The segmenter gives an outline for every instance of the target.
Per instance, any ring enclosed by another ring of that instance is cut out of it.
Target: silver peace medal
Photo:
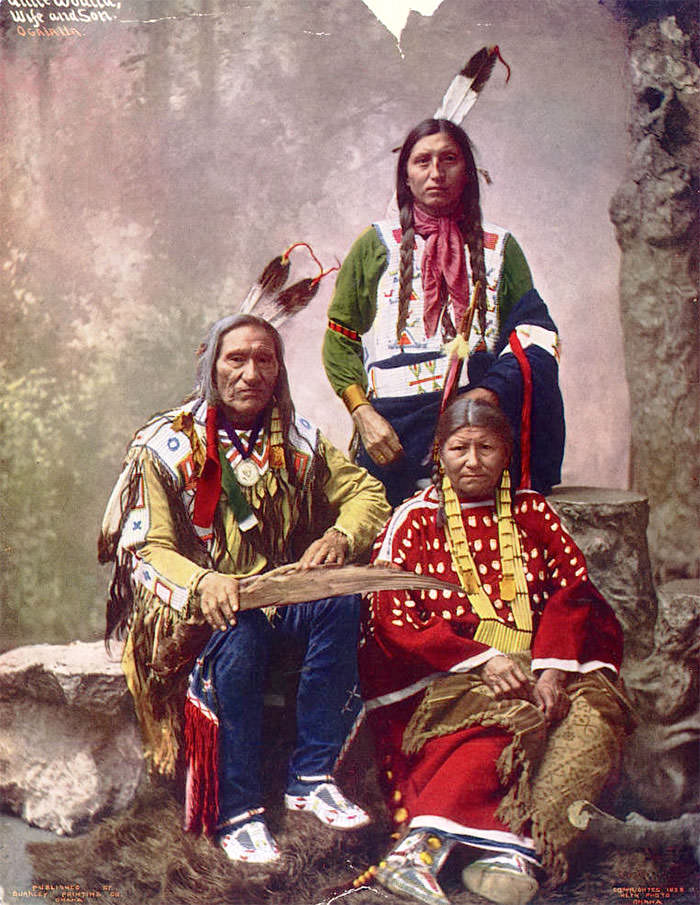
[[[260,472],[254,462],[250,458],[241,460],[235,467],[234,472],[238,483],[243,486],[251,486],[257,483],[260,476]]]

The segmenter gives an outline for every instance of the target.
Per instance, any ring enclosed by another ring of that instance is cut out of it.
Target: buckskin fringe
[[[200,834],[203,830],[206,835],[213,835],[218,821],[219,765],[218,750],[218,734],[219,726],[217,717],[196,698],[190,692],[185,703],[184,728],[184,741],[186,770],[185,811],[184,831]]]
[[[121,481],[123,502],[118,534],[107,536],[103,531],[98,546],[101,554],[114,560],[115,564],[107,600],[105,639],[108,643],[111,637],[123,637],[130,613],[136,602],[133,596],[131,575],[133,568],[131,551],[118,548],[116,544],[125,522],[138,497],[143,464],[147,459],[152,463],[170,500],[175,501],[181,489],[167,468],[146,448],[140,448],[129,465],[124,471]],[[211,567],[211,560],[204,546],[196,535],[190,523],[177,505],[171,505],[171,513],[181,551],[199,565]]]
[[[199,625],[195,634],[195,644],[189,643],[185,649],[172,651],[173,641],[183,621],[177,613],[142,587],[133,591],[133,608],[130,619],[127,641],[122,659],[122,665],[127,683],[132,695],[142,732],[145,756],[150,769],[165,776],[175,776],[183,717],[183,707],[189,674],[208,637],[208,630],[203,634]],[[161,646],[165,655],[169,656],[172,669],[166,673],[156,668],[161,662]],[[177,666],[174,658],[177,654]]]
[[[572,674],[567,690],[571,703],[570,711],[561,723],[547,733],[541,711],[527,701],[493,699],[492,694],[478,678],[469,674],[453,674],[437,680],[429,687],[404,732],[402,748],[406,754],[417,753],[430,738],[448,734],[470,726],[496,726],[509,732],[512,737],[496,764],[499,777],[506,788],[496,814],[515,833],[527,833],[533,840],[547,878],[546,885],[552,889],[568,879],[570,855],[581,833],[568,823],[567,806],[575,799],[598,800],[610,777],[619,766],[623,738],[634,726],[625,693],[597,671],[584,675]],[[515,654],[521,665],[526,668],[527,654]]]
[[[141,731],[144,755],[149,771],[170,778],[175,778],[179,750],[178,739],[182,721],[182,696],[178,701],[177,694],[171,694],[160,699],[149,686],[149,673],[134,648],[133,633],[128,634],[122,658],[122,667],[127,685],[131,693],[135,710]]]

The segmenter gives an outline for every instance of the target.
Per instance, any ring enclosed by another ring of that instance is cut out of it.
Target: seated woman
[[[565,881],[576,830],[567,822],[567,807],[574,799],[598,799],[618,765],[623,738],[630,727],[629,706],[616,681],[622,658],[622,632],[615,615],[588,578],[585,559],[541,494],[521,490],[512,501],[507,469],[513,443],[508,419],[499,409],[463,395],[450,405],[439,419],[436,438],[439,460],[433,485],[400,505],[375,545],[374,561],[386,561],[401,569],[430,574],[456,585],[455,591],[376,592],[365,613],[359,656],[363,694],[375,738],[384,790],[400,839],[379,866],[376,878],[386,889],[429,903],[448,903],[437,876],[453,849],[467,864],[462,875],[466,888],[495,902],[523,905],[534,896],[543,877],[550,886]]]

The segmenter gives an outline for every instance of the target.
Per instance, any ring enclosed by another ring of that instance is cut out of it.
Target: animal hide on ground
[[[353,756],[345,760],[339,781],[346,792],[369,810],[375,821],[371,826],[347,833],[325,827],[312,815],[284,812],[281,803],[286,763],[294,733],[293,721],[280,710],[277,719],[268,724],[263,782],[268,792],[268,822],[282,849],[283,859],[277,866],[233,864],[207,839],[182,832],[183,807],[171,785],[145,785],[130,810],[105,820],[83,837],[49,843],[35,843],[27,847],[33,864],[35,883],[78,884],[85,890],[100,889],[108,883],[130,905],[322,905],[348,889],[353,880],[382,858],[390,845],[389,826],[379,792],[369,739],[360,732]],[[541,898],[549,905],[620,905],[620,895],[613,888],[683,886],[687,893],[674,895],[672,905],[695,905],[693,865],[665,859],[654,860],[642,853],[632,852],[603,860],[602,853],[588,849],[571,882]],[[483,905],[483,901],[462,889],[460,881],[460,850],[443,869],[440,879],[453,905]],[[377,887],[357,889],[341,900],[348,905],[405,905],[405,901]]]

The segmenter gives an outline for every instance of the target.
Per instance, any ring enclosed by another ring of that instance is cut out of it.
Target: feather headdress
[[[501,61],[507,70],[506,83],[510,77],[510,68],[501,56],[498,45],[490,47],[483,47],[470,58],[464,67],[451,81],[434,116],[435,119],[447,119],[459,126],[476,102],[482,90],[494,69],[497,60]]]
[[[241,314],[253,313],[277,327],[304,308],[313,299],[324,276],[337,269],[339,265],[325,270],[310,246],[302,241],[293,244],[284,252],[269,262],[260,276],[250,289],[239,310]],[[305,247],[320,270],[316,276],[302,279],[284,288],[289,276],[291,264],[290,255],[293,250],[300,247]]]

